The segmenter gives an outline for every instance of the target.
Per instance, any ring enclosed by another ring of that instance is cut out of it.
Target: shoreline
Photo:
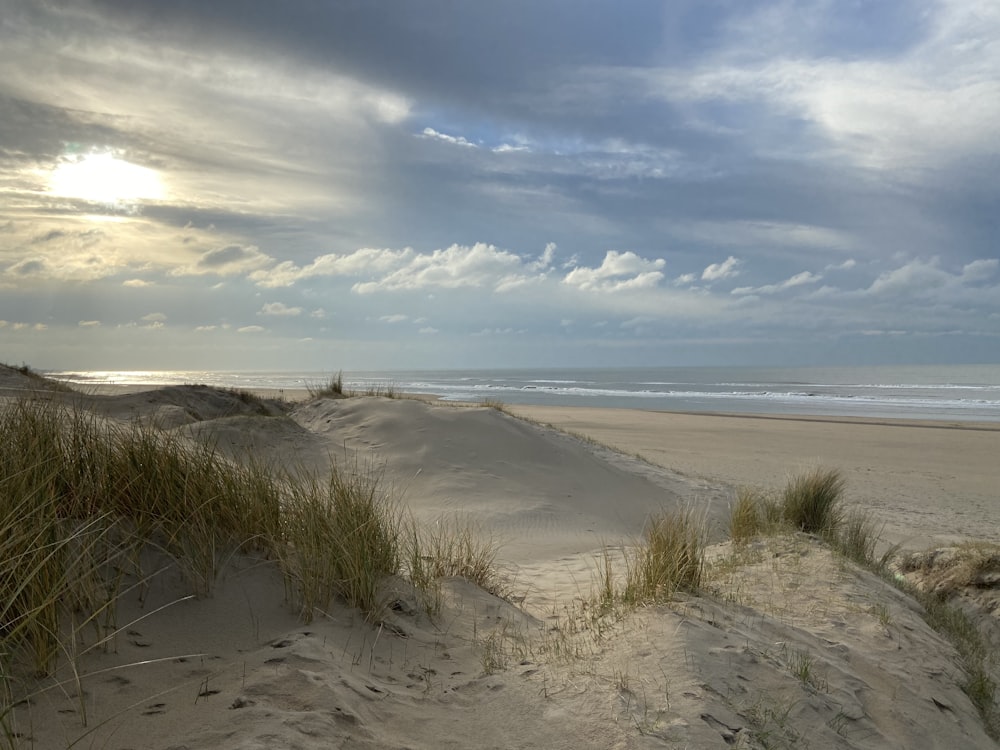
[[[587,410],[716,418],[767,420],[824,423],[866,424],[884,426],[912,427],[1000,432],[1000,420],[910,417],[872,417],[785,412],[717,411],[673,410],[642,407],[611,407],[582,404],[571,405],[524,404],[500,401],[506,410]],[[59,380],[73,387],[73,392],[83,396],[112,396],[131,395],[186,385],[200,385],[221,390],[245,391],[261,398],[297,403],[308,400],[312,394],[308,388],[266,388],[210,385],[195,383],[171,384],[123,384],[97,383],[84,385]],[[402,392],[392,398],[405,398],[460,408],[490,406],[487,401],[450,400],[440,394],[417,392]],[[0,385],[0,397],[32,392],[37,389]]]

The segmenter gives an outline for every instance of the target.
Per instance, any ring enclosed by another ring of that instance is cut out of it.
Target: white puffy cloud
[[[379,321],[387,323],[392,324],[403,322],[409,320],[409,316],[404,314],[392,314],[388,315],[384,315],[379,317]]]
[[[248,275],[258,286],[266,288],[288,287],[305,280],[322,277],[345,277],[367,279],[355,283],[352,288],[355,293],[368,294],[380,291],[414,290],[428,288],[492,287],[494,291],[508,291],[544,277],[550,269],[556,250],[555,243],[548,243],[540,257],[529,259],[486,243],[479,242],[469,246],[455,244],[429,253],[420,253],[408,247],[399,250],[363,248],[351,253],[322,255],[302,267],[291,261],[284,261],[270,268],[256,270]]]
[[[664,277],[662,270],[666,262],[661,258],[650,260],[642,258],[632,251],[622,253],[613,250],[607,252],[600,266],[594,268],[579,266],[567,273],[563,280],[564,284],[588,291],[619,291],[631,289],[655,288]]]
[[[510,283],[511,275],[523,269],[524,263],[520,256],[484,243],[477,243],[472,246],[453,245],[446,249],[427,254],[414,254],[405,264],[376,281],[357,283],[352,290],[362,294],[378,291],[405,290],[428,288],[493,287],[500,279]]]
[[[250,325],[237,328],[237,333],[243,334],[250,333],[261,333],[267,331],[264,327],[257,325]]]
[[[417,254],[410,247],[400,250],[363,248],[348,254],[327,254],[319,256],[310,263],[300,267],[291,261],[284,261],[271,268],[258,270],[249,274],[249,278],[259,286],[267,288],[287,287],[309,278],[324,277],[373,275],[385,273],[401,266]]]
[[[721,263],[712,264],[705,268],[700,278],[705,281],[715,281],[734,277],[739,274],[738,268],[743,261],[733,256],[729,256],[726,260]]]

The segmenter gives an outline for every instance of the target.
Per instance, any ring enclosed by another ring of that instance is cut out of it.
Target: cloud
[[[993,278],[997,273],[998,268],[1000,268],[1000,259],[979,259],[968,264],[963,267],[961,276],[961,280],[966,283],[984,282]]]
[[[996,75],[1000,59],[1000,49],[990,42],[1000,33],[1000,13],[990,3],[947,1],[927,4],[922,16],[923,35],[895,54],[823,54],[817,49],[795,49],[793,40],[809,39],[802,22],[822,20],[824,9],[810,8],[816,17],[806,20],[795,3],[768,5],[769,23],[762,23],[760,14],[744,17],[732,45],[696,70],[665,69],[640,73],[652,90],[669,100],[714,106],[757,103],[773,121],[796,118],[812,127],[812,134],[826,140],[827,149],[813,148],[816,157],[832,159],[847,157],[861,166],[877,170],[896,169],[895,177],[915,178],[917,172],[901,173],[897,170],[917,170],[940,165],[968,155],[1000,153],[1000,149],[990,124],[1000,119],[1000,82]],[[783,148],[767,128],[757,130],[757,148]],[[774,27],[797,28],[794,34],[770,32]],[[838,13],[837,24],[860,21]],[[826,4],[826,12],[835,12],[836,4]],[[786,130],[773,131],[779,138]],[[820,36],[821,23],[813,33]]]
[[[328,254],[316,257],[311,263],[301,267],[290,261],[283,261],[270,269],[254,271],[248,277],[259,286],[269,288],[291,286],[301,281],[314,278],[325,277],[375,275],[384,274],[400,267],[407,263],[417,255],[411,247],[400,250],[363,248],[348,254]]]
[[[914,259],[895,269],[881,274],[866,291],[871,296],[906,296],[915,298],[940,295],[942,293],[954,292],[958,287],[964,287],[968,290],[970,285],[982,284],[995,276],[1000,265],[1000,259],[980,259],[966,264],[958,274],[951,273],[941,268],[939,257],[934,257],[927,261]]]
[[[734,277],[739,274],[738,266],[743,262],[734,256],[729,256],[726,260],[721,263],[712,264],[705,268],[701,275],[701,279],[705,281],[715,281]]]
[[[231,244],[208,250],[201,254],[194,264],[178,267],[172,272],[176,275],[196,275],[205,274],[226,275],[243,274],[274,264],[274,259],[261,252],[256,246],[248,245]]]
[[[257,314],[265,316],[292,317],[301,315],[304,311],[302,307],[290,307],[280,302],[265,303],[262,308]]]
[[[461,136],[452,136],[437,131],[427,126],[422,132],[422,137],[443,141],[448,143],[465,147],[478,148],[477,144],[471,142]]]
[[[428,326],[426,327],[421,327],[418,331],[419,334],[424,335],[431,335],[438,334],[439,330],[433,327]]]
[[[393,314],[389,315],[384,315],[378,318],[380,321],[385,322],[391,324],[402,322],[409,320],[409,316],[404,314]]]
[[[502,280],[510,281],[512,274],[523,267],[523,259],[519,256],[483,242],[470,246],[453,245],[443,250],[436,250],[429,254],[415,254],[406,259],[406,263],[377,281],[358,283],[352,288],[356,293],[365,294],[377,291],[410,290],[429,288],[454,289],[464,287],[483,287],[497,284]]]
[[[813,284],[822,280],[822,275],[818,275],[808,271],[804,271],[776,284],[765,285],[758,287],[741,287],[731,290],[731,294],[736,295],[760,294],[771,295],[792,288],[807,284]]]
[[[161,323],[166,321],[167,317],[164,313],[158,312],[153,312],[142,317],[141,320],[152,323],[160,322]]]
[[[80,320],[77,325],[82,328],[95,328],[101,326],[101,322],[97,320]]]
[[[665,261],[661,258],[650,260],[642,258],[632,251],[622,253],[613,250],[607,252],[600,266],[593,268],[579,266],[567,273],[563,280],[565,284],[589,291],[601,291],[614,292],[631,289],[653,288],[657,286],[664,276],[661,270],[665,265]]]
[[[721,219],[713,221],[694,221],[672,222],[668,229],[671,234],[689,241],[693,240],[715,246],[758,249],[762,246],[841,250],[849,250],[858,246],[858,239],[853,233],[842,229],[788,221],[762,221]]]
[[[838,264],[830,264],[825,267],[825,271],[845,270],[849,270],[855,267],[858,263],[853,259],[848,259]]]
[[[455,289],[466,287],[493,287],[494,291],[507,291],[544,277],[554,258],[556,245],[549,242],[539,258],[531,260],[489,244],[480,242],[470,246],[456,244],[428,253],[420,253],[409,247],[400,250],[363,248],[351,253],[322,255],[302,267],[286,260],[269,269],[254,271],[248,277],[258,285],[265,288],[288,287],[309,279],[341,277],[369,279],[354,284],[352,290],[360,295],[381,291],[413,290],[431,288]]]
[[[236,328],[237,333],[244,334],[251,334],[262,333],[266,331],[264,327],[257,325],[250,325],[246,326]]]
[[[132,279],[129,279],[122,282],[122,286],[132,288],[143,288],[153,286],[153,282],[148,281],[141,279],[136,278]]]

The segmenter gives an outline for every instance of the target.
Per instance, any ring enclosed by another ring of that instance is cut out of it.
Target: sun
[[[62,162],[51,172],[49,190],[59,196],[118,207],[129,206],[144,200],[157,200],[163,197],[163,187],[159,174],[154,170],[120,159],[110,152],[103,152],[68,158]]]

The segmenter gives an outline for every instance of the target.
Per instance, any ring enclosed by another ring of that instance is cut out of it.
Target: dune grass
[[[800,531],[818,535],[835,550],[911,596],[922,605],[924,620],[955,646],[966,674],[963,689],[979,712],[990,737],[1000,739],[1000,714],[996,709],[997,684],[993,677],[997,659],[983,635],[969,617],[948,599],[958,588],[975,584],[983,571],[1000,570],[1000,547],[984,544],[964,545],[954,564],[941,576],[936,590],[923,590],[890,571],[890,562],[899,546],[891,546],[880,556],[876,554],[881,528],[872,514],[862,509],[845,510],[843,506],[844,478],[836,469],[817,469],[790,480],[782,492],[776,495],[748,488],[739,491],[730,516],[730,533],[735,544],[743,544],[762,535]],[[908,570],[905,559],[902,570]]]
[[[626,581],[622,594],[623,600],[627,603],[661,602],[670,600],[677,591],[696,591],[700,586],[704,569],[706,539],[704,522],[697,518],[691,509],[678,512],[662,514],[651,517],[647,524],[642,543],[636,546],[627,563]]]
[[[796,529],[813,534],[826,534],[834,532],[839,526],[842,520],[841,502],[845,481],[841,473],[834,469],[817,468],[811,471],[792,478],[786,486],[782,494],[782,505],[786,521]]]
[[[403,397],[395,383],[391,381],[372,383],[361,389],[346,388],[344,383],[342,370],[338,372],[322,385],[306,385],[311,400],[323,398],[336,398],[336,399],[361,396],[390,398],[394,399]]]
[[[509,579],[499,570],[496,560],[500,545],[497,539],[479,529],[469,519],[455,518],[442,518],[437,523],[422,527],[411,523],[407,531],[405,550],[405,566],[408,578],[425,596],[427,608],[433,614],[440,606],[438,582],[443,578],[462,577],[499,598],[509,598],[510,591]]]
[[[328,398],[341,398],[347,395],[344,390],[343,377],[342,371],[338,371],[335,375],[330,378],[326,383],[319,385],[307,385],[307,390],[311,399]]]
[[[865,566],[873,565],[880,530],[872,515],[862,510],[845,510],[843,506],[845,479],[838,470],[819,468],[791,478],[781,492],[776,494],[753,488],[740,488],[730,512],[730,536],[737,545],[745,544],[758,536],[797,531],[818,535],[845,556]]]
[[[42,390],[54,391],[68,393],[76,392],[75,388],[64,382],[46,377],[26,364],[22,364],[18,366],[11,365],[4,363],[0,363],[0,366],[13,370],[30,379],[33,385]]]
[[[642,537],[633,544],[622,547],[621,554],[616,554],[606,544],[597,560],[597,585],[592,598],[593,610],[599,616],[610,613],[621,614],[645,605],[669,602],[678,591],[696,592],[700,587],[705,567],[706,523],[690,509],[656,514],[648,519]]]
[[[368,618],[377,619],[381,614],[380,586],[384,578],[400,571],[402,556],[402,515],[392,498],[382,491],[377,468],[373,466],[362,468],[355,466],[350,471],[338,470],[324,483],[313,477],[306,482],[292,486],[283,511],[283,524],[279,547],[279,556],[293,602],[298,603],[303,621],[310,622],[316,613],[326,609],[334,595],[365,613]]]
[[[381,615],[380,585],[386,577],[407,572],[404,560],[409,554],[403,514],[381,483],[376,465],[335,466],[328,478],[277,475],[262,463],[232,464],[207,446],[191,443],[142,423],[123,424],[45,399],[24,398],[0,403],[0,738],[14,748],[13,705],[25,691],[14,687],[27,674],[43,675],[93,649],[106,646],[118,631],[115,603],[126,587],[142,587],[152,572],[142,570],[145,551],[166,555],[185,576],[191,595],[209,595],[226,561],[236,553],[252,554],[279,566],[285,579],[288,599],[307,622],[337,598],[376,621]],[[472,536],[442,527],[420,553],[419,583],[428,584],[441,575],[464,575],[478,581],[489,581],[495,548],[478,546]]]

